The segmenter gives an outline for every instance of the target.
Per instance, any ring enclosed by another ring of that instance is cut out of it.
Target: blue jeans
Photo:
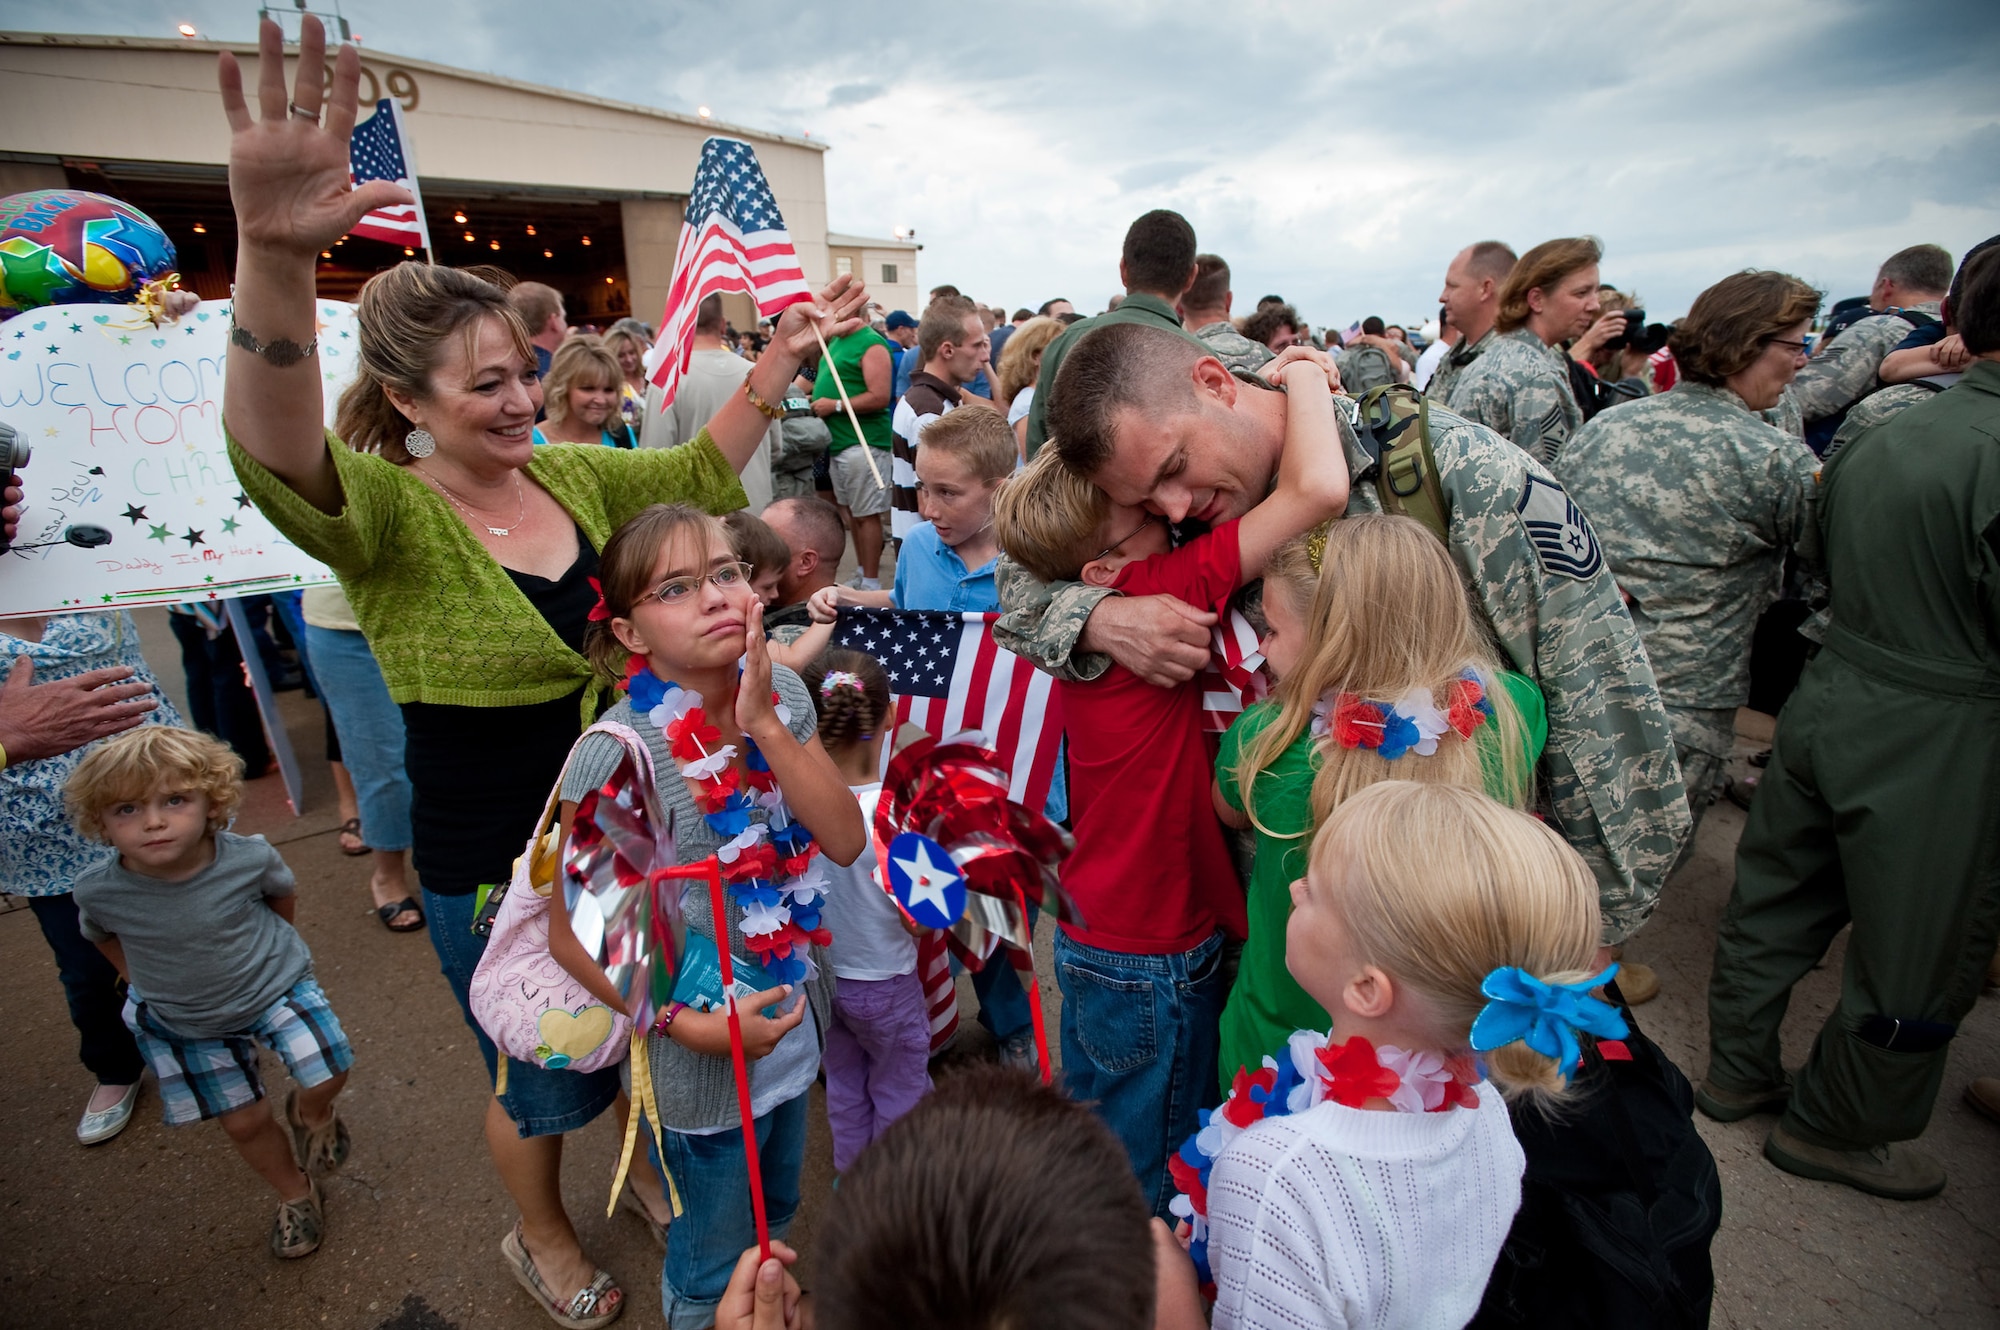
[[[613,1103],[621,1092],[620,1063],[589,1072],[555,1070],[509,1059],[507,1092],[496,1096],[522,1138],[564,1134],[587,1125]],[[476,894],[441,895],[425,889],[422,902],[429,934],[443,971],[488,1068],[489,1084],[497,1077],[499,1054],[494,1044],[469,1011],[469,983],[489,940],[471,931]]]
[[[1175,1190],[1167,1171],[1167,1160],[1198,1127],[1197,1110],[1216,1078],[1219,1017],[1226,993],[1222,978],[1223,935],[1218,932],[1187,953],[1137,956],[1083,945],[1059,929],[1054,938],[1054,963],[1063,999],[1060,1037],[1064,1078],[1072,1097],[1091,1106],[1122,1140],[1153,1212],[1164,1219]]]
[[[411,808],[412,790],[405,766],[405,734],[401,710],[393,701],[363,633],[306,625],[307,657],[322,700],[331,715],[339,737],[342,759],[354,783],[365,845],[375,850],[400,851],[412,845]]]
[[[1017,972],[1004,949],[999,949],[989,958],[982,969],[973,972],[972,985],[980,1005],[977,1017],[981,1025],[1000,1043],[1031,1028],[1032,1015],[1028,999]],[[1028,927],[1031,935],[1038,918],[1038,908],[1030,903],[1027,911]]]
[[[132,1085],[140,1080],[145,1063],[121,1015],[125,998],[118,972],[100,950],[81,935],[78,910],[72,894],[66,893],[29,897],[28,902],[55,957],[72,1022],[80,1035],[79,1058],[101,1085]]]
[[[669,1330],[693,1330],[713,1324],[717,1305],[737,1261],[757,1241],[741,1129],[734,1128],[711,1134],[692,1135],[670,1130],[664,1131],[664,1163],[685,1208],[670,1226],[661,1282],[663,1310]],[[782,1237],[797,1211],[810,1095],[809,1089],[755,1120],[768,1229],[773,1238]]]

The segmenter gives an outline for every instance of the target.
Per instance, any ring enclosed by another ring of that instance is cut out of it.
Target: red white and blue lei
[[[792,817],[766,761],[749,735],[743,735],[743,772],[732,765],[738,748],[720,743],[720,730],[708,721],[701,694],[660,679],[635,656],[626,683],[631,706],[662,732],[683,776],[696,786],[696,801],[709,828],[725,841],[716,852],[731,898],[742,911],[741,928],[748,946],[777,983],[798,984],[810,975],[807,944],[829,945],[830,934],[821,921],[826,885],[811,832]],[[781,723],[790,724],[789,710],[775,691],[771,696]],[[768,814],[765,822],[752,821],[752,813],[761,807]]]
[[[1443,704],[1427,689],[1417,687],[1394,701],[1367,698],[1350,692],[1331,693],[1314,703],[1311,733],[1317,738],[1330,738],[1344,748],[1369,748],[1386,760],[1395,760],[1410,752],[1426,757],[1436,752],[1440,738],[1449,731],[1469,740],[1477,729],[1494,718],[1494,710],[1479,672],[1469,667],[1448,685]]]
[[[1178,1192],[1169,1211],[1189,1225],[1189,1251],[1204,1292],[1212,1292],[1213,1278],[1208,1259],[1208,1187],[1215,1161],[1238,1135],[1260,1121],[1304,1112],[1328,1100],[1354,1108],[1380,1097],[1402,1112],[1442,1112],[1457,1107],[1478,1108],[1477,1068],[1471,1057],[1446,1058],[1434,1052],[1376,1045],[1358,1035],[1339,1045],[1330,1045],[1326,1033],[1295,1031],[1278,1057],[1265,1056],[1258,1072],[1239,1067],[1229,1094],[1217,1109],[1200,1111],[1201,1127],[1167,1163]]]

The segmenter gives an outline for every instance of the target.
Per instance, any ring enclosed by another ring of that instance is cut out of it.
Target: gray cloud
[[[1675,314],[1717,276],[1748,265],[1784,268],[1843,295],[1865,290],[1878,260],[1902,244],[1935,240],[1956,252],[2000,229],[2000,34],[1987,0],[1767,0],[1607,6],[1600,0],[1544,0],[1531,8],[1449,0],[1255,7],[1246,21],[1221,22],[1204,1],[1020,0],[1003,21],[965,30],[947,59],[902,3],[864,0],[827,8],[766,0],[598,7],[588,24],[553,23],[532,0],[344,1],[369,47],[682,110],[710,104],[719,118],[827,141],[828,216],[836,230],[877,234],[908,224],[925,237],[921,280],[953,282],[983,299],[1030,307],[1060,289],[1090,307],[1115,290],[1118,243],[1130,218],[1150,206],[1181,208],[1207,247],[1230,258],[1243,300],[1282,291],[1316,322],[1342,324],[1370,311],[1410,319],[1431,307],[1446,261],[1466,241],[1494,235],[1525,247],[1551,235],[1593,233],[1606,241],[1605,279],[1643,291],[1655,312]],[[0,23],[17,28],[168,35],[171,20],[127,0],[0,0]],[[249,38],[251,13],[237,0],[182,0],[183,15],[213,37]]]

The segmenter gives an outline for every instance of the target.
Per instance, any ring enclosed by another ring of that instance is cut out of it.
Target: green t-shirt
[[[815,381],[812,396],[814,400],[840,398],[834,375],[836,371],[850,398],[861,396],[867,390],[861,362],[867,352],[877,346],[890,348],[889,341],[871,328],[865,327],[829,343],[829,356],[822,357]],[[892,414],[887,408],[874,412],[857,412],[865,439],[872,446],[886,451],[892,447]],[[831,439],[827,451],[830,456],[845,451],[857,442],[853,426],[844,409],[838,409],[825,419]]]
[[[1256,1068],[1297,1029],[1326,1030],[1331,1022],[1326,1012],[1302,989],[1285,965],[1286,931],[1291,908],[1290,884],[1305,875],[1312,831],[1311,790],[1316,767],[1313,735],[1305,729],[1271,766],[1258,773],[1255,803],[1258,823],[1254,866],[1247,899],[1248,931],[1239,969],[1220,1020],[1218,1076],[1226,1094],[1239,1067]],[[1279,714],[1278,704],[1268,701],[1248,708],[1222,737],[1216,775],[1225,801],[1241,811],[1244,802],[1235,771],[1245,749]],[[1498,677],[1520,715],[1524,744],[1522,775],[1530,781],[1547,737],[1546,709],[1538,687],[1526,676],[1504,671]],[[1496,731],[1489,727],[1477,733],[1489,792],[1503,798],[1516,792],[1503,788],[1503,768],[1492,748]]]

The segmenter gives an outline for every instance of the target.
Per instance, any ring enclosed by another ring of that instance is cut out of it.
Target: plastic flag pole
[[[864,459],[878,488],[886,488],[874,458],[872,446],[867,443],[858,418],[837,368],[829,366],[840,399],[855,433],[857,444],[864,448]],[[824,358],[831,361],[831,353],[817,320],[810,320]]]

